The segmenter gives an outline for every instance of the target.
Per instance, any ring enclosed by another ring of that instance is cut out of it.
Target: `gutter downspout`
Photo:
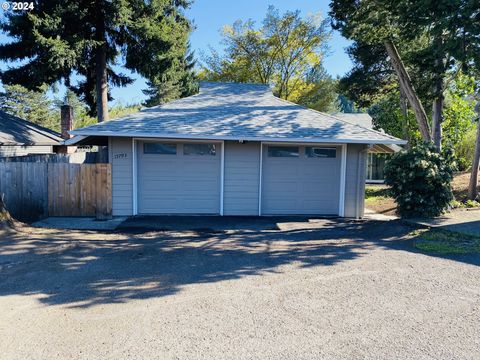
[[[356,192],[357,196],[355,216],[357,220],[363,217],[363,212],[361,208],[360,209],[360,204],[364,205],[365,192],[360,193],[361,184],[365,185],[365,180],[361,172],[363,168],[364,175],[366,170],[364,166],[361,166],[362,158],[363,154],[368,152],[374,145],[370,144],[358,153],[357,172],[357,177]]]

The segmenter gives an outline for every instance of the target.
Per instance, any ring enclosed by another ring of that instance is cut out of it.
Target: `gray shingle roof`
[[[199,94],[147,109],[120,119],[113,120],[72,131],[73,135],[94,136],[113,136],[181,138],[236,140],[289,141],[355,143],[404,143],[400,139],[339,119],[331,115],[321,113],[275,97],[267,85],[228,83],[201,83]]]
[[[367,113],[344,113],[339,112],[331,114],[333,115],[333,116],[350,123],[373,129],[373,120],[371,116]]]
[[[33,123],[8,114],[0,110],[0,145],[60,145],[62,139],[60,134],[51,130]]]
[[[367,113],[334,113],[332,115],[342,120],[371,129],[373,129],[373,120],[371,116]],[[387,147],[391,150],[387,151],[377,151],[380,152],[400,152],[403,148],[395,144],[387,145]],[[381,128],[380,131],[381,133],[385,133]]]

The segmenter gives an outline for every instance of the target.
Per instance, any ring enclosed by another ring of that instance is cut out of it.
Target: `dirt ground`
[[[468,190],[470,178],[470,172],[463,172],[455,175],[452,184],[453,191],[455,198],[459,201],[466,201],[467,199]],[[479,194],[480,192],[480,186],[479,184],[478,188]]]
[[[385,197],[381,196],[382,197],[368,198],[365,199],[365,208],[372,210],[377,213],[388,215],[396,215],[396,203],[393,198],[386,196]],[[388,188],[387,186],[378,184],[380,185],[367,185],[367,187],[375,191],[380,190],[380,191],[385,190]]]
[[[367,197],[365,205],[367,208],[381,214],[390,215],[395,215],[396,211],[396,204],[393,198],[387,197],[379,197],[381,198],[369,199]],[[463,172],[455,174],[452,184],[452,188],[454,195],[457,200],[462,202],[467,200],[467,196],[470,177],[470,172]],[[381,190],[383,189],[387,189],[387,186],[383,185],[367,185],[368,188]],[[480,194],[480,184],[478,188]]]
[[[255,226],[232,230],[209,230],[208,224],[198,231],[141,231],[136,229],[115,233],[108,233],[31,229],[0,233],[0,354],[2,359],[371,359],[477,359],[480,352],[480,257],[476,255],[445,257],[423,254],[414,250],[408,235],[412,229],[397,221],[383,222],[354,222],[330,220],[315,220],[280,230]]]

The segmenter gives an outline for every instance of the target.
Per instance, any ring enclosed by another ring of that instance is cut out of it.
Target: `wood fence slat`
[[[73,170],[70,163],[69,165],[64,168],[65,170],[65,183],[66,181],[65,188],[66,190],[64,207],[68,209],[70,216],[75,216],[75,210],[71,205],[73,202],[73,198],[72,200],[74,188],[72,190],[73,182],[72,183],[73,176],[72,174]]]
[[[69,207],[70,189],[70,172],[69,170],[70,164],[67,165],[69,166],[61,167],[63,173],[62,178],[63,182],[62,185],[61,185],[64,191],[64,195],[62,199],[62,207],[64,210],[68,215],[68,216],[72,216],[72,210],[70,206]]]
[[[85,190],[85,194],[84,213],[90,215],[95,214],[95,207],[94,200],[95,194],[93,193],[92,184],[94,178],[91,170],[91,166],[84,166],[83,171],[82,185]]]
[[[48,167],[48,163],[46,163],[41,167],[42,171],[43,191],[42,190],[44,202],[42,203],[44,204],[43,209],[44,209],[43,216],[44,217],[48,216]]]
[[[85,216],[86,210],[85,212],[86,208],[85,196],[86,194],[84,185],[87,180],[85,177],[85,168],[80,166],[79,171],[79,177],[84,181],[80,181],[78,182],[79,190],[79,197],[78,202],[79,200],[79,206],[81,210],[81,212],[80,216]]]
[[[24,212],[30,217],[39,210],[34,208],[34,204],[31,202],[32,198],[31,194],[32,190],[32,185],[30,179],[31,173],[31,167],[29,167],[27,163],[22,163],[22,184],[23,200],[22,207]]]
[[[111,166],[110,164],[106,164],[106,187],[103,192],[103,195],[106,196],[106,209],[105,213],[109,219],[112,215],[112,171]]]
[[[94,169],[96,178],[95,187],[96,207],[96,216],[99,220],[101,218],[102,206],[102,197],[97,195],[99,195],[99,194],[102,183],[101,176],[101,169],[99,165],[102,165],[100,164],[96,164]]]
[[[15,193],[17,194],[19,201],[16,202],[17,210],[21,213],[23,218],[26,211],[24,208],[25,198],[24,200],[23,183],[23,174],[22,172],[23,168],[22,164],[16,164],[17,168],[15,172]]]
[[[74,169],[74,177],[72,180],[75,185],[75,190],[73,198],[72,206],[76,209],[77,216],[82,216],[82,207],[80,201],[80,183],[81,181],[80,166],[76,166]]]
[[[53,207],[54,199],[52,195],[51,197],[51,193],[53,188],[52,182],[53,182],[51,175],[51,170],[52,164],[48,163],[47,164],[47,192],[48,206],[47,204],[48,213],[52,213],[53,211]]]
[[[6,169],[6,181],[7,181],[5,190],[6,194],[6,198],[5,201],[8,207],[13,210],[12,214],[16,213],[20,213],[17,210],[17,204],[14,200],[13,202],[14,196],[15,193],[16,195],[15,182],[16,176],[14,176],[17,166],[17,164],[14,164],[14,165]]]
[[[96,167],[92,166],[93,167],[89,167],[89,176],[90,180],[89,185],[90,203],[91,207],[91,211],[95,214],[97,213],[96,192]]]

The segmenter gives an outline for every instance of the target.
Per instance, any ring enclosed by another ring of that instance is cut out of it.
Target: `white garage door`
[[[137,151],[138,157],[138,213],[143,214],[218,214],[220,206],[220,174],[221,144],[207,143],[183,143],[161,142],[139,142]]]
[[[262,214],[270,215],[283,214],[309,214],[338,215],[339,203],[341,147],[309,146],[288,146],[266,145],[263,150],[262,199]]]

